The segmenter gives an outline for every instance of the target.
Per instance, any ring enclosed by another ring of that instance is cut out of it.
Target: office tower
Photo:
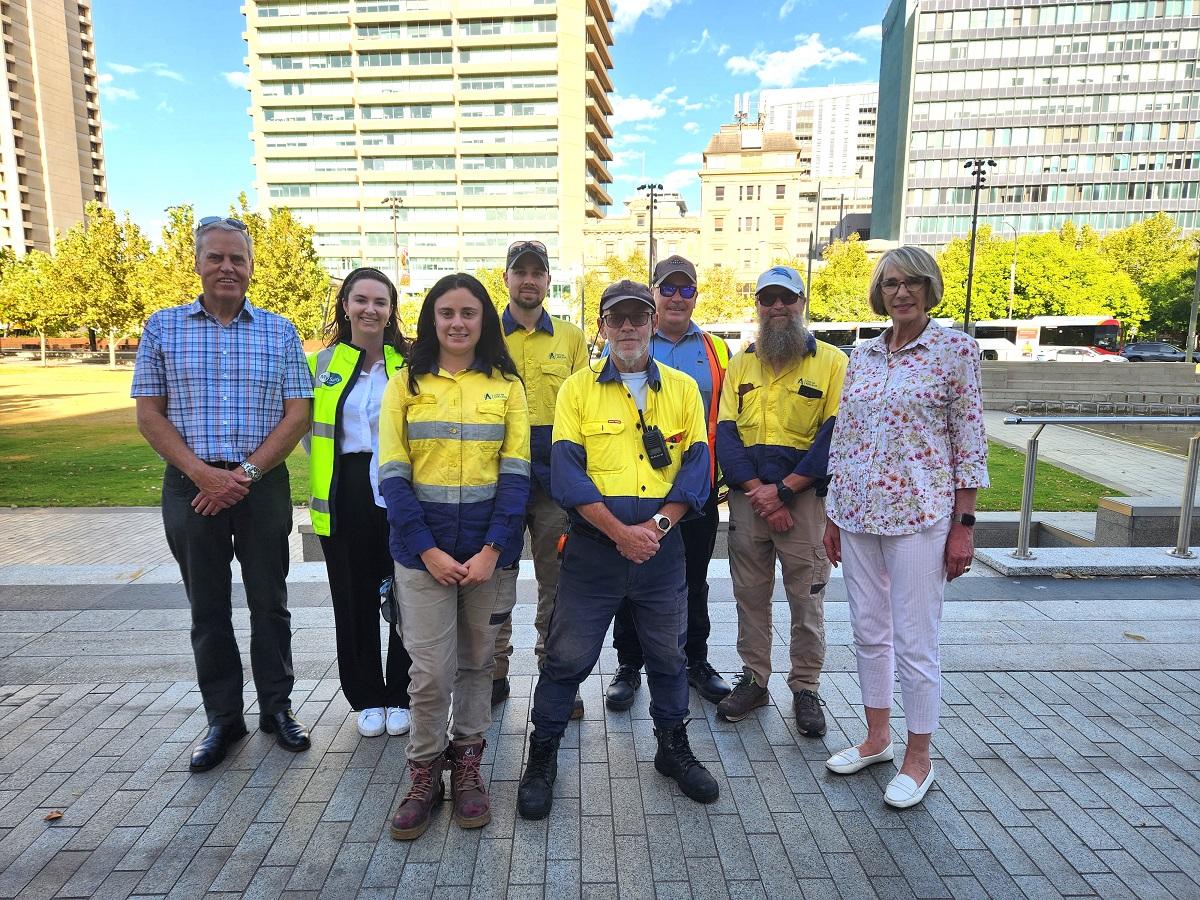
[[[870,182],[874,163],[878,91],[878,85],[873,83],[803,88],[767,89],[759,94],[759,106],[766,130],[792,132],[801,141],[801,167],[813,178],[834,177],[858,177]]]
[[[996,159],[980,198],[980,223],[1000,232],[1043,232],[1058,229],[1067,219],[1102,233],[1126,226],[1161,210],[1186,229],[1200,228],[1200,92],[1197,88],[1197,51],[1200,46],[1200,0],[1066,3],[1012,0],[1002,7],[951,0],[893,0],[884,18],[872,236],[937,247],[970,232],[974,183],[963,162],[976,157]]]
[[[32,249],[50,251],[56,235],[82,220],[87,201],[105,202],[107,195],[103,156],[90,0],[0,0],[0,22],[4,52],[0,64],[7,90],[7,101],[0,105],[0,247],[12,248],[20,257]]]
[[[276,0],[245,5],[257,188],[266,205],[290,207],[301,220],[315,227],[317,250],[332,275],[365,263],[392,273],[398,255],[402,288],[420,293],[445,273],[503,265],[506,246],[515,238],[539,238],[548,246],[554,277],[565,282],[582,266],[584,224],[603,215],[612,198],[606,193],[611,81],[611,11],[607,0]]]

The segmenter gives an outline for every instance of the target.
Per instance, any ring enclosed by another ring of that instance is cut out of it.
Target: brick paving
[[[963,579],[949,590],[944,638],[945,714],[933,746],[938,780],[922,807],[900,812],[885,807],[881,792],[895,768],[885,764],[845,778],[825,772],[823,759],[862,735],[844,588],[832,581],[827,600],[829,663],[823,686],[831,730],[821,741],[798,737],[790,718],[790,696],[780,676],[772,678],[773,703],[737,725],[716,721],[713,706],[693,695],[692,745],[722,784],[719,803],[695,805],[653,770],[654,743],[645,688],[628,713],[603,709],[602,687],[616,663],[609,648],[583,690],[588,713],[565,733],[553,815],[539,824],[518,819],[515,804],[533,682],[533,581],[520,581],[512,696],[492,723],[485,768],[494,801],[494,821],[481,831],[458,830],[443,803],[426,835],[407,845],[390,840],[385,823],[401,789],[405,738],[362,739],[336,681],[331,611],[325,586],[311,579],[291,585],[298,679],[293,703],[314,734],[311,752],[289,755],[256,729],[252,694],[247,694],[249,736],[220,768],[196,776],[187,771],[188,753],[204,727],[187,639],[186,605],[176,584],[86,583],[30,578],[29,558],[0,551],[0,572],[24,562],[21,576],[0,584],[0,897],[765,897],[1200,896],[1200,579]],[[727,577],[712,582],[713,660],[725,672],[736,667],[734,606]],[[786,658],[787,612],[777,593],[774,655],[781,668]],[[234,619],[244,650],[248,642],[246,611],[239,602]]]

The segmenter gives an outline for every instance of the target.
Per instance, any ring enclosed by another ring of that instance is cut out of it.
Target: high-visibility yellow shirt
[[[550,462],[555,403],[562,384],[571,374],[587,366],[588,360],[586,341],[582,331],[570,322],[552,318],[544,309],[536,326],[531,332],[518,324],[507,307],[502,314],[502,326],[509,352],[524,383],[529,410],[531,459],[533,475],[545,491],[550,491]]]
[[[825,479],[829,440],[840,400],[848,359],[838,347],[810,338],[805,355],[780,372],[763,363],[752,344],[731,359],[722,388],[716,444],[718,460],[730,485],[736,488],[755,478],[773,484],[789,474],[806,475],[818,481]]]
[[[530,474],[528,414],[524,390],[518,380],[470,367],[454,374],[439,370],[417,377],[418,392],[411,393],[407,368],[391,379],[383,397],[380,422],[380,486],[387,505],[393,557],[407,568],[423,568],[419,554],[435,546],[463,563],[492,541],[503,548],[497,565],[511,565],[521,553]]]
[[[601,501],[625,524],[645,522],[668,502],[683,502],[696,511],[706,503],[710,487],[710,460],[705,419],[696,382],[692,378],[651,359],[648,364],[645,409],[641,415],[611,358],[568,377],[560,392],[555,414],[552,475],[552,495],[559,505],[573,512],[574,507]],[[646,426],[657,426],[666,440],[671,463],[657,470],[650,465],[643,442],[643,419]]]

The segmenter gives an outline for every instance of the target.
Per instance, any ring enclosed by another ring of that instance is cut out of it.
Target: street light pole
[[[988,158],[978,158],[966,161],[964,168],[970,170],[975,179],[974,190],[975,194],[972,218],[971,236],[964,316],[964,329],[967,334],[974,335],[970,317],[973,285],[973,274],[975,258],[979,201],[980,190],[986,179],[986,168],[997,166],[996,160]]]
[[[1014,234],[1014,250],[1012,259],[1010,265],[1010,278],[1008,304],[1008,319],[1012,319],[1013,313],[1015,290],[1015,277],[1016,271],[1019,234],[1016,226],[1006,220],[1002,223],[1004,226],[1012,229]]]
[[[1188,363],[1192,363],[1194,359],[1194,351],[1196,340],[1196,330],[1197,314],[1200,309],[1200,236],[1197,236],[1197,270],[1192,301],[1190,311],[1185,352],[1185,359]]]
[[[402,280],[400,266],[400,253],[398,237],[398,223],[403,205],[403,198],[397,195],[390,195],[382,200],[383,205],[391,209],[391,218],[393,226],[393,245],[395,276],[395,284],[398,290]]]
[[[650,182],[638,186],[638,191],[649,190],[649,234],[648,259],[648,284],[653,278],[653,271],[655,264],[654,225],[654,213],[656,193],[663,190],[663,184]]]

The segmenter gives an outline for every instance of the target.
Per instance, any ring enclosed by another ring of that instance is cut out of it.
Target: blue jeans
[[[544,740],[560,736],[566,728],[578,687],[596,665],[608,627],[623,602],[628,601],[644,656],[651,698],[650,713],[658,728],[671,728],[687,719],[689,699],[684,648],[688,619],[683,543],[679,529],[668,532],[655,556],[642,565],[625,560],[610,542],[574,527],[568,538],[531,717],[536,738]]]

